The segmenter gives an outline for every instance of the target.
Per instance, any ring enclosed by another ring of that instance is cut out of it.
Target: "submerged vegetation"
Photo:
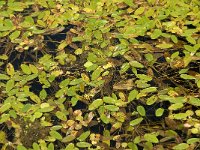
[[[71,0],[0,0],[0,137],[0,150],[82,150],[86,149],[93,150],[112,150],[116,149],[127,150],[200,150],[200,0],[194,0]]]

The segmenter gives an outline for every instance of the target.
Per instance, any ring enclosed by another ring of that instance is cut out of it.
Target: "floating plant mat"
[[[156,0],[139,1],[129,0],[87,0],[83,1],[31,0],[21,1],[9,0],[0,2],[0,138],[0,150],[7,150],[13,149],[22,150],[106,150],[110,149],[135,150],[172,150],[195,150],[200,149],[200,37],[200,21],[199,0],[160,1]]]

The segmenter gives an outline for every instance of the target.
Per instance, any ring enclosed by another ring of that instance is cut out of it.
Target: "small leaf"
[[[12,90],[13,89],[15,82],[12,78],[11,80],[7,81],[6,86],[6,92],[9,93],[11,89]]]
[[[158,108],[155,113],[156,117],[159,117],[163,115],[164,111],[164,109],[162,108]]]
[[[4,74],[0,74],[0,80],[9,80],[10,78],[10,77]]]
[[[38,74],[38,70],[37,67],[33,66],[35,65],[29,64],[29,67],[32,73],[37,74]]]
[[[184,79],[193,80],[191,79],[196,79],[196,78],[190,75],[185,74],[181,74],[180,77]]]
[[[21,63],[21,68],[24,73],[30,75],[31,74],[31,70],[28,65],[22,64]]]
[[[174,43],[178,43],[178,39],[175,35],[171,35],[171,39]]]
[[[14,33],[13,31],[9,37],[11,40],[12,41],[19,37],[19,36],[21,32],[22,31],[14,31]]]
[[[163,43],[161,44],[156,45],[156,47],[163,49],[167,49],[172,47],[173,45],[174,44]]]
[[[17,150],[28,150],[22,145],[18,145],[17,148]]]
[[[150,133],[152,134],[145,134],[144,137],[145,140],[152,143],[158,143],[159,141],[156,135],[157,134]]]
[[[159,29],[155,29],[151,35],[151,39],[157,39],[160,35],[161,37],[162,31]]]
[[[144,107],[142,106],[137,106],[137,110],[140,115],[142,116],[146,116],[146,112]]]
[[[87,131],[83,133],[76,139],[80,141],[81,141],[81,142],[86,140],[90,134],[90,131]]]
[[[97,99],[93,101],[89,106],[89,110],[94,110],[98,108],[99,106],[103,105],[103,100],[101,99]]]
[[[57,111],[56,114],[56,118],[57,116],[60,120],[65,121],[67,120],[66,114],[60,111]]]
[[[157,87],[148,87],[150,88],[146,88],[140,91],[140,93],[147,93],[156,92],[157,91]]]
[[[10,110],[11,104],[10,103],[7,103],[3,104],[0,108],[0,114],[8,110],[9,108]]]
[[[128,100],[130,102],[134,100],[137,96],[138,95],[138,91],[134,89],[135,90],[133,90],[129,93]]]
[[[138,118],[134,120],[133,119],[130,123],[131,126],[133,126],[137,125],[143,121],[143,118],[141,117],[139,118]]]
[[[130,61],[129,63],[132,67],[139,68],[144,68],[143,64],[142,64],[137,61]]]
[[[185,150],[189,148],[189,144],[185,143],[181,143],[171,148],[174,150]]]
[[[53,130],[49,132],[50,135],[56,139],[61,140],[62,140],[62,138],[61,134],[56,131]]]
[[[143,13],[145,9],[145,7],[139,7],[134,13],[134,15],[139,15]]]
[[[155,95],[153,95],[147,99],[146,103],[147,105],[151,105],[155,103],[158,99],[159,98]]]
[[[115,104],[116,103],[116,99],[115,99],[111,97],[105,96],[104,98],[103,96],[103,101],[106,103],[111,104]]]
[[[101,73],[103,70],[103,69],[99,67],[99,68],[96,69],[92,74],[91,78],[92,80],[96,80],[101,74]]]
[[[110,111],[118,111],[119,109],[120,108],[114,105],[105,105],[104,108]]]
[[[181,103],[177,103],[173,104],[167,109],[172,110],[177,110],[183,107],[184,105]]]
[[[87,142],[79,142],[75,145],[78,147],[83,148],[87,148],[91,146],[91,144]]]
[[[11,76],[13,76],[15,72],[13,65],[10,63],[8,63],[6,67],[7,74]]]

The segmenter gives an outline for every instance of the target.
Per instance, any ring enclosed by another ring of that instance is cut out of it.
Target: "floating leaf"
[[[114,105],[105,105],[104,108],[110,111],[118,111],[119,109],[120,108]]]
[[[147,99],[146,103],[147,105],[151,105],[155,103],[158,99],[159,98],[155,95],[153,95]]]
[[[88,148],[92,145],[90,143],[86,142],[79,142],[75,145],[78,147],[83,148]]]
[[[151,35],[152,40],[153,39],[157,39],[160,35],[161,37],[162,31],[160,29],[155,29]]]
[[[137,96],[138,95],[138,91],[134,89],[135,90],[133,90],[129,93],[128,100],[129,102],[134,100]]]
[[[15,82],[12,78],[11,80],[7,81],[6,86],[6,92],[9,93],[11,89],[12,90],[13,89]]]
[[[142,93],[147,93],[156,92],[157,91],[157,87],[148,87],[150,88],[146,88],[140,91]]]
[[[130,61],[129,63],[132,67],[139,68],[144,68],[143,64],[140,63],[136,61]]]
[[[188,103],[190,103],[192,105],[196,106],[200,106],[200,99],[199,98],[191,97],[190,98],[188,101]]]
[[[142,116],[146,116],[146,112],[144,107],[142,106],[137,106],[137,110],[140,115]]]
[[[17,150],[28,150],[22,145],[18,145],[17,148]]]
[[[89,110],[94,110],[98,108],[99,106],[103,105],[103,100],[101,99],[97,99],[93,101],[89,106]]]
[[[190,79],[188,80],[196,79],[196,78],[190,75],[185,74],[181,74],[180,77],[184,79]]]
[[[13,65],[10,63],[8,63],[6,67],[6,71],[8,75],[13,76],[15,72]]]
[[[171,148],[174,150],[185,150],[189,148],[189,144],[185,143],[181,143]]]
[[[50,135],[56,139],[61,140],[62,140],[62,138],[61,134],[56,131],[53,130],[49,132]]]
[[[90,134],[90,131],[87,131],[83,133],[76,139],[80,141],[81,141],[81,142],[86,140]]]
[[[19,37],[19,36],[21,32],[22,31],[14,31],[14,33],[13,31],[9,37],[11,40],[11,41],[14,40]]]
[[[135,119],[130,122],[130,125],[133,126],[137,125],[143,121],[143,118],[141,117],[136,119]]]
[[[37,67],[33,66],[35,65],[29,64],[29,67],[32,73],[37,74],[38,74],[38,70]]]
[[[21,63],[21,68],[24,73],[30,75],[31,74],[31,70],[28,65],[22,64]]]
[[[162,43],[164,44],[159,44],[155,46],[162,49],[167,49],[172,47],[173,45],[174,44]]]
[[[0,108],[0,113],[2,113],[8,110],[9,108],[10,110],[11,104],[10,103],[7,103],[3,104]]]
[[[174,43],[178,43],[178,39],[175,35],[171,35],[171,39]]]
[[[159,141],[156,134],[152,133],[148,134],[145,134],[144,137],[145,140],[152,143],[158,143]]]
[[[99,68],[96,69],[92,74],[91,78],[92,80],[96,80],[100,75],[103,70],[103,69],[99,67]]]
[[[143,13],[145,9],[145,7],[140,7],[137,9],[136,10],[134,13],[134,15],[139,15]]]
[[[67,120],[66,114],[60,111],[57,111],[56,114],[56,118],[57,116],[60,120],[65,121]]]
[[[183,107],[184,105],[181,103],[177,103],[173,104],[167,109],[172,110],[177,110]]]
[[[111,104],[115,104],[116,103],[116,99],[115,99],[111,97],[105,96],[104,98],[103,96],[103,101],[106,103]]]
[[[164,109],[162,108],[158,108],[155,113],[156,116],[159,117],[163,115],[164,111]]]
[[[0,74],[0,80],[9,80],[10,78],[10,77],[4,74]]]

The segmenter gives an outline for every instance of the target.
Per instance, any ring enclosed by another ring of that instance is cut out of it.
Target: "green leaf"
[[[0,80],[9,80],[10,78],[10,77],[4,74],[0,74]]]
[[[171,39],[174,43],[178,43],[178,39],[175,35],[171,35]]]
[[[39,104],[41,103],[41,101],[39,97],[33,93],[30,94],[30,99],[36,103]]]
[[[17,150],[28,150],[22,145],[18,145],[17,148]]]
[[[147,105],[151,105],[155,103],[158,99],[159,98],[155,95],[153,95],[147,99],[146,103]]]
[[[185,150],[189,148],[189,144],[185,143],[181,143],[171,148],[174,150]]]
[[[187,36],[186,39],[188,42],[195,45],[196,44],[196,40],[192,37],[191,36]]]
[[[13,79],[9,79],[11,80],[7,81],[6,86],[6,92],[9,93],[11,89],[12,90],[13,89],[15,82]]]
[[[162,49],[167,49],[172,47],[173,45],[174,44],[162,43],[164,44],[159,44],[155,46]]]
[[[158,108],[155,113],[156,117],[159,117],[163,115],[164,111],[164,109],[162,108]]]
[[[68,135],[62,139],[63,144],[64,143],[67,143],[72,141],[77,138],[75,137],[77,136],[72,135]],[[68,150],[68,149],[67,148],[67,150]]]
[[[89,136],[90,135],[90,131],[87,131],[83,133],[76,139],[80,141],[81,141],[81,142],[86,140]]]
[[[181,74],[180,77],[184,79],[193,80],[191,79],[196,79],[196,78],[190,75],[185,74]]]
[[[152,143],[158,143],[159,141],[156,134],[151,133],[149,134],[145,134],[144,137],[145,140]]]
[[[130,67],[130,64],[129,63],[125,63],[121,66],[120,73],[122,74],[126,72]]]
[[[129,63],[132,67],[139,68],[144,68],[143,64],[140,63],[136,61],[130,61]]]
[[[155,29],[151,35],[151,39],[157,39],[160,35],[161,37],[162,31],[159,29]]]
[[[104,108],[110,111],[118,111],[119,109],[120,108],[114,105],[105,105]]]
[[[137,125],[143,121],[143,118],[141,117],[136,119],[135,119],[130,122],[130,125],[133,126]]]
[[[190,98],[188,101],[188,103],[192,105],[197,106],[199,107],[200,105],[200,99],[199,98],[191,97]]]
[[[96,69],[92,74],[91,78],[92,80],[96,80],[100,75],[103,70],[103,69],[99,67],[99,68]]]
[[[128,100],[130,102],[134,100],[137,96],[138,95],[138,91],[134,89],[135,90],[133,90],[129,93]]]
[[[147,93],[156,92],[157,91],[157,87],[148,87],[150,88],[146,88],[140,91],[140,93]]]
[[[0,108],[0,114],[8,110],[9,108],[10,110],[11,104],[10,103],[7,103],[3,104]]]
[[[29,67],[32,73],[37,74],[38,74],[38,70],[37,67],[33,66],[35,65],[29,64]]]
[[[187,140],[187,144],[191,144],[198,143],[200,142],[200,138],[191,138]]]
[[[115,104],[117,100],[111,97],[106,96],[104,97],[103,98],[103,102],[110,104]]]
[[[89,106],[89,110],[94,110],[98,108],[99,106],[103,105],[103,100],[101,99],[97,99],[93,101]]]
[[[173,104],[167,109],[172,110],[177,110],[183,107],[184,106],[183,103],[177,103]]]
[[[31,74],[31,70],[28,65],[22,64],[21,63],[21,68],[24,73],[30,75]]]
[[[14,40],[19,37],[19,36],[21,32],[22,31],[14,31],[14,33],[13,31],[9,37],[11,40],[11,41]]]
[[[56,139],[61,140],[62,140],[62,138],[61,134],[56,131],[53,130],[49,132],[50,135]]]
[[[8,75],[13,76],[15,72],[13,65],[10,63],[8,63],[6,67],[6,71]]]
[[[56,118],[57,116],[60,120],[65,121],[67,120],[66,114],[60,111],[57,111],[56,114]]]
[[[145,9],[145,7],[139,7],[134,13],[134,15],[139,15],[143,13]]]
[[[146,112],[144,107],[142,106],[137,106],[137,110],[140,115],[142,116],[146,116]]]
[[[45,89],[42,89],[39,94],[40,99],[44,100],[47,96],[47,93]]]
[[[78,147],[83,148],[88,148],[93,145],[89,144],[91,143],[86,142],[79,142],[75,145]]]

